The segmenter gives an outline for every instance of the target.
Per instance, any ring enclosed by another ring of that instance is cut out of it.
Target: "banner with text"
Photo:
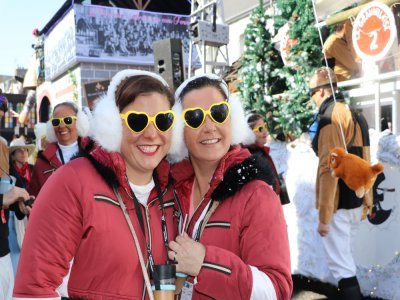
[[[45,79],[48,81],[52,80],[73,65],[76,60],[76,52],[74,16],[73,10],[70,10],[64,17],[51,31],[45,39],[44,46],[45,68]]]

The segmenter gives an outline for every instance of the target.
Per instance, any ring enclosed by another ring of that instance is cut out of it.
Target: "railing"
[[[349,90],[349,96],[352,97],[374,96],[374,105],[375,117],[374,119],[375,129],[380,130],[381,122],[381,97],[383,93],[392,93],[390,98],[392,107],[392,130],[394,134],[400,133],[399,112],[400,107],[397,102],[400,88],[400,71],[396,70],[391,72],[367,76],[338,83],[338,87],[344,88],[345,87],[359,86],[360,87]]]

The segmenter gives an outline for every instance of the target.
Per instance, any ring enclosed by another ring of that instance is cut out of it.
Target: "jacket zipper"
[[[203,197],[198,206],[197,206],[189,220],[188,225],[187,223],[187,228],[190,228],[193,218],[200,206],[201,208],[202,204],[205,200],[205,198]],[[193,233],[193,231],[191,235],[192,237]],[[183,230],[185,230],[184,228]]]
[[[145,210],[147,226],[147,230],[149,242],[146,241],[146,245],[147,244],[150,251],[152,250],[152,238],[150,222],[150,217],[148,207],[148,205],[145,206]]]
[[[144,207],[145,211],[146,219],[147,230],[149,241],[148,243],[146,240],[146,248],[148,245],[150,252],[152,249],[152,234],[151,230],[150,221],[149,207],[157,200],[158,200],[158,196],[157,196],[151,200],[150,201],[147,205],[144,205],[139,202],[140,205]],[[162,196],[164,196],[166,194],[167,190],[167,188],[162,192]]]

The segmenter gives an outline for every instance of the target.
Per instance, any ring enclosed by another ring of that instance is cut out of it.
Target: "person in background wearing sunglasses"
[[[48,178],[61,166],[69,162],[74,155],[78,154],[80,141],[79,137],[83,137],[87,135],[89,128],[89,122],[87,117],[84,112],[77,107],[75,103],[68,101],[57,104],[54,108],[52,118],[46,123],[46,137],[48,144],[43,151],[39,151],[36,162],[34,166],[32,177],[28,187],[28,192],[32,195],[37,196]]]
[[[176,182],[175,187],[184,212],[188,217],[187,234],[178,237],[170,243],[169,257],[176,262],[177,272],[185,273],[189,276],[183,292],[191,299],[279,299],[286,300],[291,298],[292,286],[288,240],[286,226],[280,201],[270,185],[274,180],[272,172],[259,156],[252,156],[247,149],[242,148],[239,144],[250,144],[254,142],[254,135],[247,124],[242,106],[237,98],[229,97],[228,86],[217,75],[205,74],[187,79],[176,91],[176,102],[174,111],[183,119],[175,125],[180,131],[185,144],[172,144],[170,156],[174,161],[179,161],[188,156],[188,158],[174,165],[171,173]]]
[[[255,143],[247,146],[248,150],[253,154],[257,154],[262,156],[273,172],[275,182],[272,186],[279,197],[282,205],[290,203],[288,195],[285,189],[285,184],[283,184],[283,189],[281,189],[281,181],[284,183],[283,177],[279,176],[272,158],[269,153],[270,153],[270,147],[266,146],[268,134],[267,126],[262,115],[257,113],[251,113],[247,118],[247,122],[250,128],[253,132],[256,138]]]
[[[74,258],[68,283],[68,297],[75,299],[149,299],[149,274],[156,264],[170,264],[167,254],[168,242],[176,237],[180,210],[169,181],[169,164],[164,159],[170,147],[175,116],[171,108],[174,102],[172,94],[167,84],[160,76],[150,72],[135,70],[124,70],[114,76],[109,86],[107,94],[99,100],[94,109],[91,124],[91,138],[82,139],[83,156],[75,159],[62,167],[49,178],[39,195],[32,212],[21,255],[14,292],[15,299],[60,299],[57,289],[70,267],[70,260]]]

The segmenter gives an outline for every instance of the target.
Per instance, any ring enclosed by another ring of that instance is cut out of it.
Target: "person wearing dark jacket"
[[[14,291],[14,299],[60,299],[57,289],[68,272],[73,258],[68,285],[68,297],[75,299],[153,299],[149,277],[155,275],[155,265],[168,264],[167,250],[168,242],[176,237],[180,213],[169,178],[169,165],[164,159],[170,147],[174,114],[171,110],[173,98],[167,83],[158,75],[150,72],[135,70],[125,70],[116,74],[111,81],[107,94],[96,104],[93,114],[91,133],[92,139],[86,138],[82,140],[83,156],[72,160],[54,173],[44,185],[33,208],[20,259]]]
[[[217,75],[205,74],[187,79],[175,92],[176,103],[174,109],[182,118],[176,125],[185,144],[172,146],[170,158],[176,161],[187,158],[174,165],[172,171],[172,175],[176,182],[175,186],[184,212],[188,217],[186,234],[177,237],[175,241],[170,242],[169,257],[176,262],[177,271],[189,275],[183,291],[189,299],[255,299],[279,299],[286,300],[291,298],[292,286],[288,238],[281,204],[276,194],[270,186],[274,181],[271,171],[261,158],[252,155],[239,144],[254,143],[254,136],[247,124],[239,100],[229,96],[228,87]]]
[[[273,188],[279,197],[282,205],[290,203],[290,202],[283,179],[284,178],[279,176],[272,158],[270,155],[270,147],[266,146],[268,134],[267,126],[262,115],[257,113],[251,113],[247,118],[247,122],[249,126],[252,130],[255,135],[256,139],[254,144],[247,146],[248,150],[253,154],[257,154],[263,157],[273,173],[274,181]],[[281,182],[284,184],[281,186]]]
[[[80,147],[80,141],[79,137],[85,137],[89,129],[89,120],[85,113],[80,109],[73,102],[67,101],[58,104],[54,107],[52,117],[46,124],[46,138],[49,143],[43,151],[39,151],[33,171],[32,178],[28,187],[28,192],[32,195],[37,196],[47,179],[60,167],[70,161],[72,157],[78,154]]]
[[[24,201],[29,200],[30,198],[26,190],[18,187],[12,187],[9,191],[4,194],[0,193],[0,299],[11,300],[12,294],[12,289],[14,285],[14,275],[10,253],[8,237],[9,232],[8,229],[8,225],[9,211],[11,210],[15,212],[17,217],[22,219],[25,215]]]
[[[10,143],[9,151],[10,155],[10,174],[16,178],[16,186],[23,188],[27,188],[32,177],[33,165],[29,164],[28,161],[29,156],[33,153],[35,149],[35,145],[31,144],[27,144],[21,139],[16,139]]]
[[[21,137],[12,141],[9,148],[10,158],[10,175],[16,178],[15,186],[26,189],[30,181],[32,175],[33,165],[29,164],[28,161],[29,156],[35,151],[35,145],[31,144],[25,144],[25,142]],[[25,215],[12,212],[10,212],[8,226],[9,224],[9,243],[14,271],[16,273],[18,261],[20,253],[20,246],[18,243],[18,238],[22,239],[25,232],[26,220],[24,220]],[[26,208],[28,213],[30,212],[31,208],[28,204]],[[18,220],[14,220],[16,216]]]
[[[30,199],[29,195],[25,189],[13,186],[12,187],[13,181],[9,173],[9,151],[6,140],[0,136],[0,175],[2,182],[1,181],[0,198],[0,299],[10,300],[12,297],[12,291],[14,284],[14,274],[12,264],[8,237],[9,233],[8,226],[10,210],[15,211],[17,218],[23,218],[27,212],[24,202]],[[0,122],[8,107],[7,97],[3,96],[0,88]]]

